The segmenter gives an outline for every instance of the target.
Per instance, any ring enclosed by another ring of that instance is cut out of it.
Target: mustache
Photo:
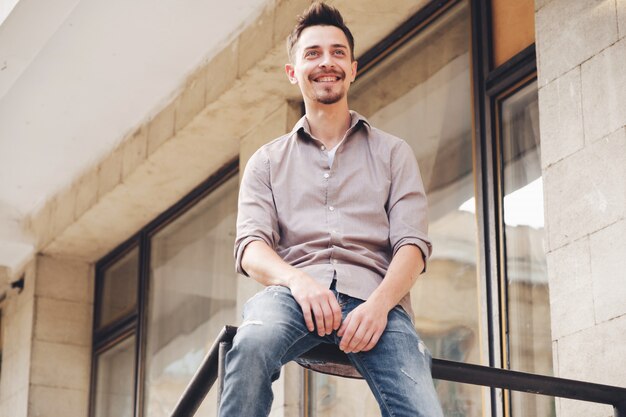
[[[330,76],[336,76],[340,78],[345,78],[345,72],[343,71],[331,70],[320,70],[313,73],[312,72],[308,79],[312,80],[316,78],[321,75]]]

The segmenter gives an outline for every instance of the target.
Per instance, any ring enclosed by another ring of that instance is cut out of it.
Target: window
[[[134,395],[136,336],[132,334],[97,355],[95,367],[96,377],[96,391],[95,406],[93,414],[96,417],[132,417],[134,412]]]
[[[507,342],[503,350],[506,355],[505,362],[512,370],[548,375],[552,375],[552,349],[550,327],[550,314],[543,207],[543,186],[541,170],[537,85],[535,80],[499,100],[499,133],[501,150],[502,180],[502,228],[505,248],[504,273],[505,281],[503,298],[506,309],[506,319],[503,324]],[[510,406],[514,416],[554,416],[554,399],[547,397],[517,393],[512,393]]]
[[[182,215],[154,234],[150,240],[150,263],[146,334],[144,415],[152,417],[169,416],[172,410],[223,326],[237,321],[236,312],[237,281],[232,252],[234,247],[238,182],[237,177],[232,177]],[[195,416],[214,416],[216,401],[209,396]]]
[[[96,307],[94,333],[94,353],[92,369],[92,394],[91,415],[95,417],[132,417],[134,412],[136,359],[137,322],[137,299],[139,279],[139,249],[136,244],[123,249],[108,261],[102,264],[97,273]]]
[[[96,300],[94,326],[94,349],[92,369],[91,417],[168,416],[220,330],[225,324],[236,323],[237,278],[232,258],[235,235],[235,222],[238,186],[236,159],[177,204],[96,265]],[[215,416],[215,400],[207,399],[195,416]]]

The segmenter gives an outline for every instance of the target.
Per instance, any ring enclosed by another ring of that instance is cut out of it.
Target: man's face
[[[286,72],[291,82],[298,85],[305,101],[327,104],[333,104],[345,98],[351,82],[356,78],[357,61],[352,61],[348,41],[342,30],[334,26],[312,26],[303,30],[294,49],[294,63],[286,65]]]

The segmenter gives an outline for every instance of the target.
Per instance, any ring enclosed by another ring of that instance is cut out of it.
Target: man
[[[260,148],[248,162],[241,182],[235,251],[237,270],[268,287],[248,301],[244,308],[244,319],[226,359],[226,375],[220,411],[220,417],[268,416],[272,400],[271,382],[278,378],[281,366],[321,343],[337,343],[367,381],[380,406],[382,416],[442,416],[430,374],[430,354],[418,337],[412,323],[409,290],[423,269],[432,249],[427,236],[426,200],[418,167],[410,147],[404,141],[371,127],[365,118],[349,110],[347,92],[357,73],[352,35],[337,10],[322,3],[314,3],[299,20],[288,40],[289,64],[285,66],[288,79],[300,88],[307,113],[289,133]]]

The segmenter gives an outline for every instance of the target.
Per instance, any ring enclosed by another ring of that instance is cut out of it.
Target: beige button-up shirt
[[[393,256],[402,245],[413,244],[421,250],[426,261],[433,250],[427,235],[427,202],[419,169],[412,150],[406,142],[371,126],[367,120],[355,112],[351,112],[351,124],[342,142],[338,145],[332,166],[329,167],[328,152],[323,143],[312,136],[305,116],[299,121],[291,132],[261,147],[248,161],[240,187],[235,248],[237,272],[247,275],[240,264],[246,244],[256,240],[265,241],[285,262],[304,271],[328,288],[335,276],[337,291],[365,301],[382,281]],[[409,293],[401,300],[400,305],[412,316]]]

